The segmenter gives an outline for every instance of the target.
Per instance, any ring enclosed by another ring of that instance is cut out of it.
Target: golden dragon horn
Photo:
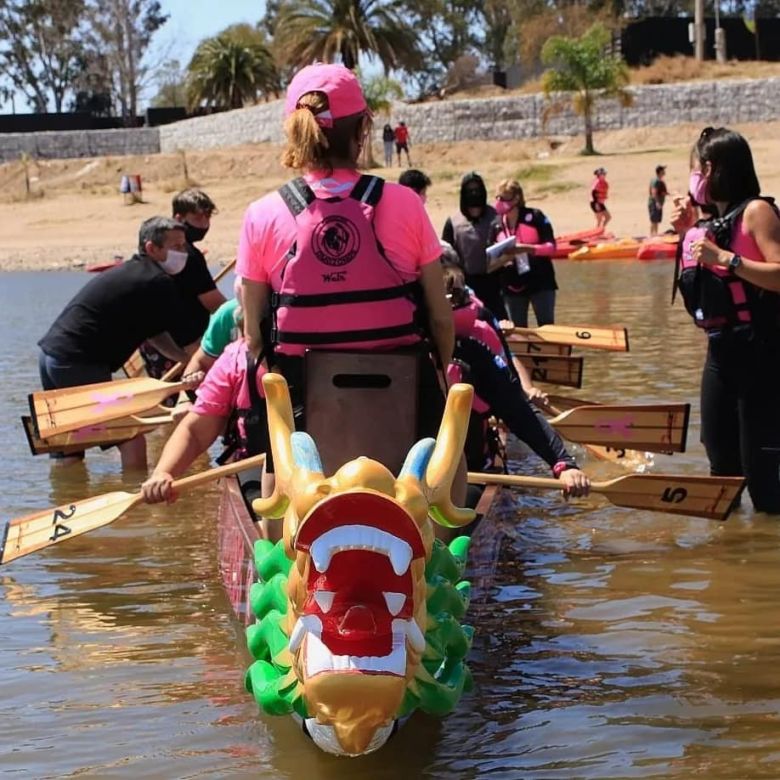
[[[456,507],[452,502],[451,489],[463,455],[471,410],[473,395],[472,385],[462,384],[454,384],[449,391],[445,409],[434,447],[424,474],[424,490],[429,500],[431,516],[440,524],[449,527],[462,527],[475,519],[474,510]]]

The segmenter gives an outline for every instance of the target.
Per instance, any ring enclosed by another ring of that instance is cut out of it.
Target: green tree
[[[135,123],[139,95],[152,69],[146,57],[154,33],[168,20],[168,15],[163,13],[159,0],[88,0],[89,30],[84,39],[89,59],[94,63],[104,63],[102,78],[111,85],[112,98],[118,103],[122,115],[128,124]]]
[[[358,74],[363,90],[367,105],[373,114],[380,114],[389,115],[392,108],[392,101],[401,99],[403,95],[403,89],[399,82],[387,76],[376,75],[364,80],[362,74]]]
[[[274,45],[280,60],[286,64],[304,65],[316,60],[331,62],[339,60],[348,68],[355,69],[361,54],[377,58],[386,71],[402,67],[413,67],[419,60],[416,47],[414,30],[401,20],[392,3],[381,0],[288,0],[280,3],[276,20],[267,22],[275,32]]]
[[[80,29],[85,19],[85,8],[83,0],[0,0],[0,67],[13,86],[24,94],[32,108],[39,112],[46,112],[52,103],[55,111],[62,111],[64,100],[79,72]]]
[[[187,101],[186,86],[186,75],[177,59],[171,59],[165,61],[157,71],[157,93],[151,101],[152,107],[178,107],[185,106]]]
[[[202,41],[197,48],[188,66],[188,104],[192,108],[202,105],[219,108],[239,108],[258,99],[258,97],[280,91],[279,76],[262,31],[247,24],[239,24],[227,28],[216,36]]]
[[[548,68],[543,75],[543,89],[548,98],[554,93],[566,93],[565,98],[556,100],[553,105],[561,106],[561,100],[572,104],[576,112],[583,116],[585,132],[585,154],[594,154],[593,137],[593,116],[597,100],[604,98],[616,98],[624,105],[630,105],[633,97],[625,88],[629,82],[628,68],[623,60],[609,51],[611,34],[601,23],[594,25],[579,38],[556,36],[549,38],[542,49],[542,61]]]

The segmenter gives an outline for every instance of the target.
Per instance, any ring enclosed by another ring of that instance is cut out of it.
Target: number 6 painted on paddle
[[[681,487],[673,488],[667,487],[664,491],[661,497],[661,500],[668,503],[679,503],[683,501],[687,498],[688,492],[685,488]]]
[[[588,340],[592,338],[592,334],[588,331],[576,331],[575,334],[576,337],[582,340]]]

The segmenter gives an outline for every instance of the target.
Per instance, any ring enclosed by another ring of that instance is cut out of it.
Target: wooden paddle
[[[139,349],[135,350],[124,364],[122,369],[128,378],[134,378],[146,375],[145,363]],[[234,258],[220,270],[214,278],[215,283],[219,282],[223,277],[233,269],[238,259]],[[162,379],[170,379],[166,372]],[[183,367],[178,362],[174,367]]]
[[[619,506],[722,520],[727,518],[745,483],[742,477],[704,477],[684,475],[646,474],[631,474],[607,481],[591,483],[590,491],[602,494],[612,503]],[[560,480],[548,478],[469,472],[468,479],[471,484],[494,484],[533,488],[561,490]]]
[[[550,408],[557,415],[549,421],[563,437],[575,442],[664,453],[685,451],[691,404],[654,404],[650,405],[600,405],[582,406],[561,412],[556,408]]]
[[[571,356],[541,356],[526,354],[515,355],[529,371],[532,380],[576,388],[580,388],[582,384],[583,358]]]
[[[65,454],[82,451],[90,447],[111,445],[129,440],[140,434],[148,433],[160,426],[170,423],[175,419],[169,409],[166,414],[147,417],[133,415],[62,433],[58,433],[44,439],[37,437],[30,416],[23,416],[22,421],[32,454],[36,455],[53,452],[61,452]]]
[[[140,413],[151,409],[172,394],[191,386],[186,382],[171,383],[149,378],[134,378],[68,388],[36,392],[29,395],[29,404],[36,433],[39,438],[48,438],[55,434],[68,432]]]
[[[529,354],[529,355],[552,356],[570,356],[572,352],[572,345],[533,341],[531,341],[511,337],[506,340],[510,347],[512,354],[517,355]]]
[[[623,327],[604,327],[545,325],[534,329],[516,327],[507,332],[507,338],[510,343],[515,339],[520,340],[555,343],[594,349],[624,352],[629,352],[628,331]]]
[[[109,524],[143,501],[142,494],[117,491],[61,506],[12,520],[7,523],[0,547],[0,565],[15,559]],[[226,476],[261,465],[265,459],[265,454],[256,456],[174,481],[173,488],[178,491],[187,490]]]

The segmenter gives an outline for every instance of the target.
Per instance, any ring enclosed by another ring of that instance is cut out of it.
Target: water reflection
[[[478,629],[471,660],[477,688],[446,721],[414,716],[386,750],[365,759],[343,762],[324,755],[302,737],[291,719],[262,719],[241,685],[248,660],[217,575],[214,489],[183,497],[175,507],[140,508],[107,527],[40,554],[18,560],[0,571],[0,750],[3,771],[23,776],[333,778],[466,778],[741,777],[780,777],[780,681],[780,629],[775,597],[780,587],[780,532],[775,521],[752,515],[748,506],[726,524],[619,509],[599,497],[564,505],[554,493],[508,494],[474,551],[474,598],[469,618]],[[630,328],[631,354],[587,354],[582,397],[605,401],[690,401],[694,404],[687,454],[656,457],[657,470],[706,471],[698,434],[698,381],[704,346],[680,308],[669,310],[670,264],[602,263],[559,265],[560,322],[621,323]],[[0,344],[0,413],[7,424],[0,429],[0,478],[4,499],[3,519],[97,493],[136,489],[136,480],[122,477],[115,453],[89,452],[86,467],[51,470],[47,459],[30,457],[16,420],[26,407],[26,395],[37,383],[33,344],[44,330],[37,311],[55,312],[84,279],[76,274],[10,274],[2,277],[0,304],[6,326]],[[618,475],[617,466],[586,460],[586,467],[600,479]],[[522,470],[543,473],[536,463],[523,462]]]

